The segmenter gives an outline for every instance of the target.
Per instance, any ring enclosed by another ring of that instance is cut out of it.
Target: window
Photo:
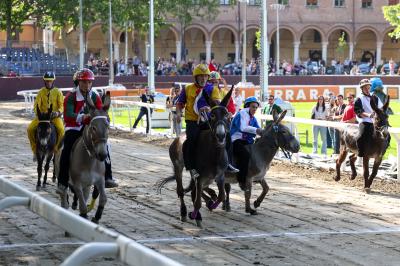
[[[309,7],[318,6],[318,0],[306,0],[306,6]]]
[[[220,5],[229,5],[231,1],[229,0],[220,0],[219,3],[220,1]]]
[[[284,5],[288,5],[289,0],[277,0],[277,3],[280,4]]]
[[[372,8],[372,0],[362,0],[362,8]]]
[[[399,4],[399,0],[389,0],[388,3],[388,5],[394,5]]]
[[[344,7],[345,5],[345,0],[335,0],[334,2],[334,6],[337,7]]]
[[[253,6],[257,5],[261,5],[261,0],[249,0],[248,3],[248,5]]]

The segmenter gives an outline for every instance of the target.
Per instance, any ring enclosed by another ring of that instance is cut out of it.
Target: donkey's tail
[[[161,194],[161,190],[164,185],[177,179],[176,178],[174,175],[163,179],[160,179],[160,180],[156,182],[155,187],[156,185],[157,194]]]

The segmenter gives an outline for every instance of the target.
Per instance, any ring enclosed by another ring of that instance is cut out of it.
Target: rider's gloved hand
[[[55,111],[51,113],[50,118],[51,119],[53,119],[61,116],[61,113],[56,111]]]
[[[206,112],[207,113],[211,111],[211,108],[208,106],[204,106],[199,109],[200,114],[202,112]]]

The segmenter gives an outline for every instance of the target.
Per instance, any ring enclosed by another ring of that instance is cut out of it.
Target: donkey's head
[[[86,141],[87,141],[86,145],[90,145],[90,149],[94,151],[94,156],[101,161],[105,160],[108,154],[107,149],[107,145],[109,125],[109,117],[107,112],[110,106],[111,101],[110,96],[110,92],[107,92],[104,101],[103,106],[101,110],[97,110],[90,96],[87,97],[86,102],[89,108],[89,112],[91,119],[90,123],[87,127],[87,132]]]
[[[52,108],[52,104],[48,109],[47,113],[41,113],[39,108],[38,106],[36,107],[38,119],[39,121],[36,133],[37,143],[41,145],[40,146],[44,147],[48,145],[50,142],[52,130],[51,123],[51,119],[50,119]]]
[[[382,109],[378,108],[376,103],[379,99],[375,96],[371,96],[370,102],[371,106],[371,107],[374,111],[373,117],[374,119],[374,127],[378,129],[381,129],[386,128],[389,126],[387,110],[389,106],[390,96],[388,95]]]
[[[276,146],[280,148],[285,151],[292,153],[297,153],[300,148],[300,143],[293,135],[290,131],[289,128],[281,123],[282,119],[286,116],[287,110],[284,110],[280,115],[273,109],[273,121],[267,123],[264,132],[262,133],[262,137],[272,138],[274,141]]]
[[[205,99],[207,103],[211,108],[210,117],[209,122],[211,131],[217,142],[217,145],[221,147],[225,146],[227,133],[229,135],[229,113],[226,107],[230,99],[233,90],[233,86],[223,99],[220,104],[219,104],[210,98],[207,93],[203,89],[202,94]]]

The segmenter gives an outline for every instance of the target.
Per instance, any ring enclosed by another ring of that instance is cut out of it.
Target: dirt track
[[[154,142],[145,142],[143,137],[126,133],[113,133],[111,139],[114,177],[118,179],[120,187],[108,190],[109,199],[101,224],[138,241],[186,265],[346,265],[400,265],[400,248],[398,242],[400,235],[400,183],[377,180],[373,185],[373,193],[367,195],[361,190],[362,184],[360,176],[356,182],[349,183],[346,174],[340,184],[332,181],[333,172],[312,170],[290,164],[275,163],[268,174],[268,183],[271,189],[256,216],[245,215],[243,193],[234,185],[232,193],[232,212],[227,213],[219,209],[211,213],[202,207],[203,224],[205,229],[198,229],[193,222],[182,223],[178,220],[179,208],[173,182],[165,187],[161,195],[155,194],[154,185],[157,180],[172,173],[166,146],[170,140],[158,140]],[[0,213],[0,265],[57,265],[83,243],[76,238],[63,238],[63,231],[22,207],[16,207]],[[16,111],[22,108],[22,104],[10,103],[0,103],[0,174],[33,191],[36,183],[36,165],[32,162],[25,131],[28,120],[14,116],[10,111]],[[91,261],[90,265],[119,265],[111,258],[100,258]],[[52,183],[41,195],[56,203],[55,187]],[[255,195],[261,190],[256,186]],[[189,196],[187,202],[191,209]]]

